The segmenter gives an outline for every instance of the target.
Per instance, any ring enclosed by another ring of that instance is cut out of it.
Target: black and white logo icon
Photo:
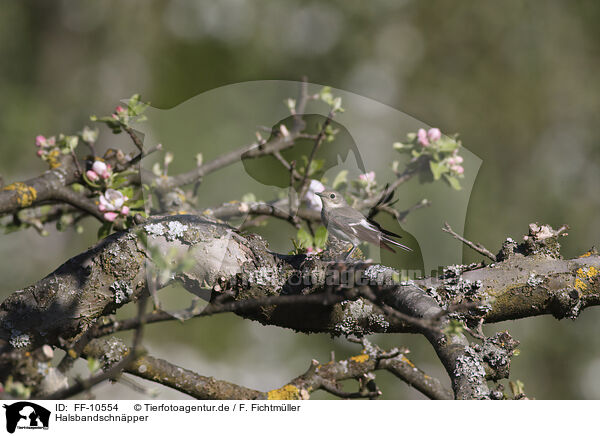
[[[9,433],[14,433],[16,429],[48,429],[50,416],[51,412],[45,408],[34,403],[25,401],[21,401],[8,405],[4,405],[6,417],[6,428]]]

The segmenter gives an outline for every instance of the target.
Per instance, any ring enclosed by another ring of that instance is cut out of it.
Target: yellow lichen
[[[409,359],[404,356],[402,356],[401,359],[403,362],[414,368],[415,366]]]
[[[579,256],[579,258],[583,258],[588,257],[592,255],[592,251],[589,251]]]
[[[48,164],[51,169],[54,169],[61,166],[61,164],[59,160],[60,154],[60,153],[59,149],[52,149],[46,156],[46,160]]]
[[[586,268],[579,268],[576,272],[575,289],[582,291],[587,290],[588,286],[587,280],[590,280],[599,275],[600,275],[600,270],[593,266]]]
[[[582,280],[578,278],[575,281],[575,289],[582,291],[586,290],[587,288],[587,284]]]
[[[296,386],[288,384],[281,388],[269,391],[267,395],[268,400],[294,400],[301,399],[301,395],[300,391]]]
[[[363,354],[359,355],[350,357],[350,360],[355,362],[360,363],[366,362],[369,358],[370,357],[366,354]]]
[[[21,207],[28,207],[34,202],[37,197],[37,191],[33,187],[29,186],[24,183],[20,182],[10,184],[2,189],[4,191],[14,191],[17,195],[17,204]]]

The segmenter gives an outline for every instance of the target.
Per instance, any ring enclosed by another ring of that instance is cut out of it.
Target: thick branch
[[[148,243],[157,245],[164,253],[172,247],[195,258],[197,263],[191,270],[176,276],[191,291],[219,286],[237,301],[272,295],[322,292],[328,280],[340,280],[346,273],[345,286],[351,287],[359,283],[373,285],[388,305],[407,314],[423,318],[439,316],[440,306],[470,302],[481,302],[481,313],[487,323],[551,313],[557,317],[574,316],[583,308],[600,303],[600,258],[595,254],[571,260],[556,259],[543,255],[514,255],[495,265],[440,279],[430,279],[397,285],[393,284],[394,269],[375,265],[337,265],[321,261],[317,257],[283,256],[270,252],[262,239],[255,237],[244,238],[228,227],[200,217],[185,215],[156,218],[128,231],[113,234],[86,252],[71,259],[42,280],[8,297],[0,307],[0,338],[19,346],[30,347],[46,343],[59,345],[59,337],[70,341],[87,330],[100,316],[109,314],[146,291],[145,263],[147,259],[146,251],[138,242],[137,232],[144,229],[148,234]],[[360,298],[330,306],[317,303],[301,305],[273,306],[244,311],[240,315],[263,323],[296,329],[300,331],[363,335],[378,332],[413,332],[415,327],[386,314],[372,302]]]
[[[44,202],[59,199],[55,196],[59,190],[77,181],[79,177],[73,158],[69,155],[63,155],[56,163],[55,167],[39,176],[22,182],[16,182],[0,188],[0,216],[10,213],[14,213],[21,209],[32,206],[38,205]]]

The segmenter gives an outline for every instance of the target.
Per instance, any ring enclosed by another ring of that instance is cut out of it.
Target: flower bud
[[[429,145],[429,141],[427,135],[427,133],[424,128],[423,130],[422,128],[418,130],[417,134],[418,142],[423,146],[427,146]]]
[[[98,174],[94,171],[92,170],[88,170],[87,172],[86,170],[86,175],[89,180],[93,182],[98,180],[99,178]]]
[[[42,135],[37,135],[35,139],[35,145],[38,147],[42,147],[46,145],[46,138]]]
[[[104,212],[104,217],[107,221],[112,222],[117,218],[118,214],[114,212],[106,212],[105,214]]]
[[[436,128],[432,128],[428,130],[428,137],[430,141],[434,142],[440,139],[441,137],[441,133],[440,129]]]

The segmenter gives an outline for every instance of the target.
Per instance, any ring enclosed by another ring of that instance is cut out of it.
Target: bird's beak
[[[314,194],[322,198],[324,197],[324,194],[321,192],[317,193]]]

